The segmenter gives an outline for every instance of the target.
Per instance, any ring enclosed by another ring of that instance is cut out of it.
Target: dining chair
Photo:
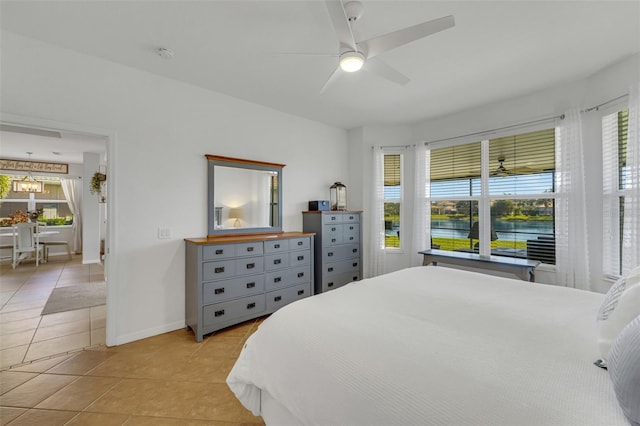
[[[37,224],[33,223],[20,223],[13,225],[13,258],[12,267],[15,269],[20,262],[27,257],[26,255],[32,256],[35,255],[36,268],[38,266],[40,261],[43,257],[44,249],[39,243],[39,237],[37,231]]]
[[[43,260],[45,263],[49,261],[49,248],[52,246],[65,246],[68,260],[72,260],[72,257],[68,241],[64,240],[59,241],[57,240],[49,240],[48,236],[44,236],[45,239],[38,242],[42,245],[44,249]],[[37,222],[37,233],[47,232],[47,226],[46,222]]]

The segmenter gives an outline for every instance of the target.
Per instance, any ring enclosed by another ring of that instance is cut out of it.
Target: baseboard
[[[128,343],[150,337],[184,328],[186,327],[185,322],[183,321],[177,321],[172,323],[166,324],[156,327],[150,328],[127,334],[116,337],[115,342],[116,346]]]

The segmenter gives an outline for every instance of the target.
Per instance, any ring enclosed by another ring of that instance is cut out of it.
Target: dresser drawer
[[[207,261],[209,260],[213,260],[231,258],[235,256],[235,244],[217,244],[215,245],[207,245],[203,246],[202,251],[203,260]]]
[[[203,293],[202,295],[203,305],[218,303],[227,300],[264,292],[264,284],[265,278],[263,274],[256,275],[212,282],[203,284],[202,289]]]
[[[289,267],[290,253],[286,252],[282,253],[267,255],[264,256],[265,266],[265,271],[269,271],[281,269]]]
[[[359,223],[360,221],[360,216],[357,214],[343,214],[343,222],[346,223]]]
[[[266,241],[265,240],[264,245],[265,253],[274,253],[281,252],[289,250],[289,239],[278,239],[280,240]]]
[[[352,244],[347,244],[336,246],[332,246],[323,248],[323,264],[330,262],[334,262],[337,260],[349,258],[360,258],[360,243],[354,243]]]
[[[289,249],[292,250],[306,250],[310,249],[311,244],[310,239],[309,237],[306,237],[302,238],[294,238],[289,240]]]
[[[293,267],[305,265],[309,265],[311,261],[311,255],[310,250],[305,250],[307,251],[303,251],[291,252],[289,254],[289,266]]]
[[[265,299],[265,293],[244,298],[210,305],[203,306],[203,322],[205,326],[210,326],[231,321],[237,318],[241,318],[245,316],[256,316],[265,311],[266,306]]]
[[[265,274],[265,289],[267,291],[296,284],[310,282],[311,280],[311,269],[309,264],[308,266],[304,266],[275,272],[270,272]]]
[[[360,231],[359,228],[359,224],[352,223],[344,225],[343,241],[345,243],[354,243],[359,242]]]
[[[322,286],[321,291],[326,291],[334,289],[342,286],[351,282],[360,280],[359,271],[355,271],[351,272],[345,273],[325,277],[322,281]]]
[[[323,276],[329,277],[349,272],[359,271],[360,267],[360,258],[355,258],[353,259],[348,259],[343,261],[332,263],[325,264],[323,272]]]
[[[323,231],[323,245],[326,246],[340,244],[343,242],[343,238],[344,228],[342,224],[332,224],[328,225],[325,225]]]
[[[288,304],[311,295],[310,284],[307,283],[270,292],[266,294],[266,302],[268,311],[276,310]]]
[[[264,252],[263,246],[263,242],[251,242],[249,243],[241,243],[235,244],[235,256],[239,257],[244,256],[253,256],[262,255]]]
[[[264,271],[264,257],[252,257],[251,258],[231,259],[227,260],[203,263],[203,281],[209,281],[225,279],[239,275],[244,275],[260,273]]]
[[[322,223],[325,224],[338,223],[342,223],[343,221],[343,214],[323,214],[322,217]]]

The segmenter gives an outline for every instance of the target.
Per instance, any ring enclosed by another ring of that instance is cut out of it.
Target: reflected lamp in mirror
[[[284,165],[275,163],[211,155],[207,154],[208,166],[208,235],[251,233],[267,233],[282,232],[282,187],[283,183],[282,172]],[[225,209],[218,220],[217,208]]]
[[[346,211],[347,209],[346,186],[340,182],[335,182],[330,188],[330,194],[331,210],[338,211]]]

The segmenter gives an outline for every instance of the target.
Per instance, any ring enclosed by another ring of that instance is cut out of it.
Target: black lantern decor
[[[340,211],[347,211],[347,203],[346,186],[340,182],[335,182],[330,188],[330,194],[331,210]]]

